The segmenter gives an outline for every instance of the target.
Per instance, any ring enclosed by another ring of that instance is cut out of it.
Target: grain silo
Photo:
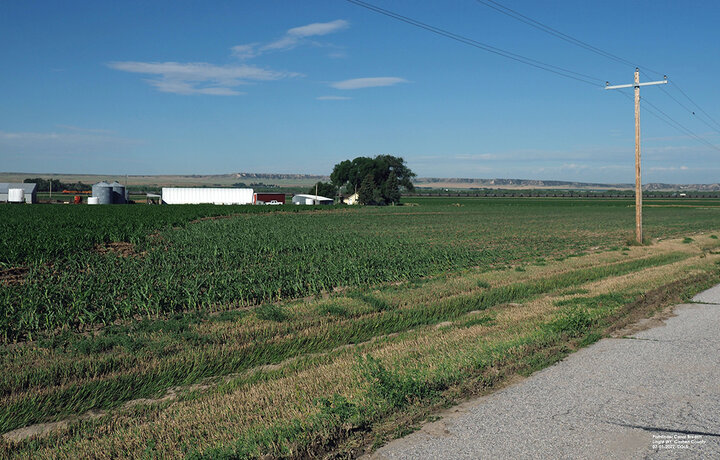
[[[92,186],[92,196],[99,197],[100,195],[99,189],[103,187],[107,187],[109,185],[106,181],[102,181],[98,183],[97,183]]]
[[[126,204],[126,199],[125,186],[116,181],[108,185],[112,188],[112,202],[115,204]]]
[[[113,204],[113,189],[112,185],[107,183],[103,181],[93,185],[92,188],[92,192],[93,196],[98,198],[97,204]]]

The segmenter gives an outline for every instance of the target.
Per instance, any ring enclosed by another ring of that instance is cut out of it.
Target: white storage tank
[[[24,190],[20,188],[11,188],[9,189],[8,190],[8,202],[13,203],[22,203],[25,201],[25,197]]]
[[[92,197],[88,197],[87,204],[91,205],[95,205],[99,204],[100,200],[100,198],[98,197],[94,197],[90,196]]]

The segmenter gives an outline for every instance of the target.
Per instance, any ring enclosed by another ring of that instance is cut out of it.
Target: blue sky
[[[632,100],[602,88],[605,79],[614,84],[631,83],[634,69],[572,45],[501,14],[473,0],[372,0],[373,4],[490,45],[591,76],[599,82],[595,86],[562,77],[441,37],[341,0],[185,1],[37,1],[5,1],[0,3],[0,171],[125,174],[220,174],[240,171],[327,174],[338,161],[362,155],[390,154],[402,156],[418,175],[438,177],[517,178],[620,182],[634,181],[634,133]],[[583,41],[671,77],[665,91],[694,111],[672,80],[718,122],[720,56],[720,1],[538,1],[502,0],[502,4]],[[720,182],[720,152],[659,121],[642,107],[643,177],[645,182]],[[641,89],[643,97],[691,131],[720,146],[720,134],[698,109],[695,117],[656,86]],[[659,79],[648,70],[640,80]]]

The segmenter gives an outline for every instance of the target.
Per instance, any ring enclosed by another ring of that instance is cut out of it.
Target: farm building
[[[294,195],[292,199],[293,204],[300,205],[312,205],[316,204],[325,205],[330,205],[334,204],[334,199],[316,195],[302,194]]]
[[[286,198],[284,193],[254,193],[253,198],[253,204],[285,204]]]
[[[14,191],[11,193],[19,199],[22,194],[22,200],[26,203],[37,203],[37,184],[33,183],[0,183],[0,202],[16,201],[11,197],[10,189]],[[21,190],[24,191],[20,194],[16,190]]]
[[[359,204],[359,193],[355,193],[347,197],[342,200],[344,204],[351,205]]]
[[[162,204],[253,204],[253,189],[247,188],[172,188],[164,187],[162,190]]]

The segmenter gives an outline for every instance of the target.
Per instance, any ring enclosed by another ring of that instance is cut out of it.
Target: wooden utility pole
[[[607,81],[605,90],[627,88],[634,87],[635,117],[635,168],[636,184],[635,189],[636,233],[636,239],[638,244],[642,244],[643,240],[642,223],[642,195],[641,172],[641,150],[640,143],[641,139],[640,130],[640,86],[667,84],[667,76],[665,76],[663,81],[639,83],[639,69],[636,67],[634,75],[634,83],[632,84],[610,86]]]

